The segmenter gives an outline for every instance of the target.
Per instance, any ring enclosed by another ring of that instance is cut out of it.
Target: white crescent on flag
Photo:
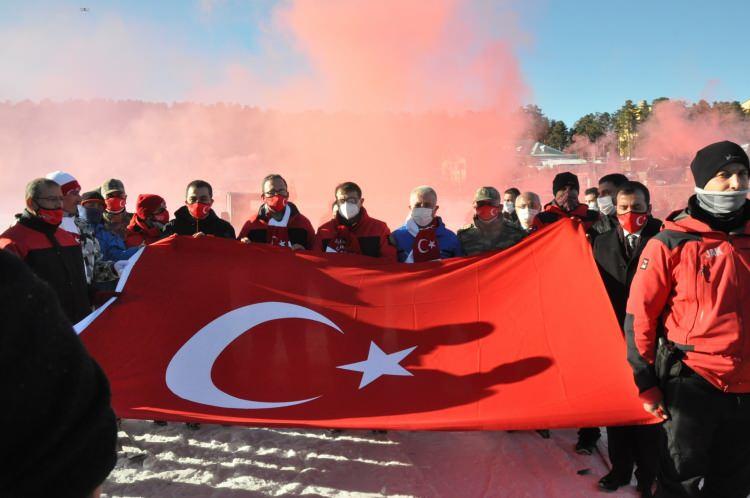
[[[334,323],[317,312],[301,306],[283,302],[264,302],[241,307],[220,316],[203,327],[180,348],[171,360],[166,371],[166,384],[172,392],[183,399],[207,405],[226,408],[251,409],[265,409],[287,407],[314,401],[318,396],[297,400],[274,402],[265,402],[234,397],[219,389],[212,381],[211,374],[212,367],[219,356],[229,344],[244,333],[261,324],[269,321],[290,318],[310,320],[324,324],[343,334],[342,330]]]
[[[418,243],[418,249],[420,253],[424,254],[428,252],[429,250],[429,246],[428,244],[428,249],[424,249],[423,246],[423,242],[430,242],[426,239],[421,239]]]

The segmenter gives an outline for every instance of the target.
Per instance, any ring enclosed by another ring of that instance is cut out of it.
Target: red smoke
[[[687,166],[697,150],[714,142],[725,140],[729,140],[744,144],[750,139],[750,123],[738,113],[726,113],[713,108],[700,112],[691,111],[682,101],[663,101],[655,104],[651,115],[639,128],[639,134],[636,147],[636,155],[647,158],[653,163],[671,164]]]
[[[297,48],[302,68],[289,68],[279,77],[265,79],[261,67],[234,60],[225,67],[224,80],[209,86],[197,79],[193,93],[199,101],[218,101],[225,97],[265,107],[286,109],[284,113],[225,105],[147,105],[134,102],[81,102],[5,105],[0,108],[0,143],[3,147],[3,174],[0,180],[1,212],[8,214],[21,210],[23,186],[30,179],[60,168],[77,176],[85,189],[94,188],[109,176],[124,180],[132,203],[139,192],[164,194],[171,212],[181,203],[185,184],[198,177],[215,184],[216,211],[223,211],[226,191],[260,192],[259,180],[268,173],[279,172],[289,180],[294,199],[315,223],[329,213],[335,184],[349,179],[361,184],[369,211],[395,227],[406,217],[409,191],[416,185],[433,184],[440,195],[441,213],[454,228],[465,220],[474,188],[486,184],[501,186],[514,174],[517,160],[514,146],[526,128],[521,114],[516,112],[526,93],[514,52],[518,28],[484,17],[476,4],[467,1],[403,2],[395,0],[376,2],[334,0],[327,2],[299,0],[278,7],[270,39]]]

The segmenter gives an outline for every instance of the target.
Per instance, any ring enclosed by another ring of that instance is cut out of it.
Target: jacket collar
[[[26,210],[25,210],[20,215],[16,215],[19,223],[29,228],[47,235],[52,235],[60,228],[45,222],[42,219]]]
[[[180,220],[184,222],[194,223],[198,222],[199,223],[213,222],[218,218],[213,209],[210,209],[207,217],[201,220],[197,220],[193,218],[189,211],[187,207],[183,205],[175,211],[175,218]]]
[[[696,233],[713,234],[717,236],[725,236],[727,232],[723,231],[719,228],[724,221],[714,218],[709,214],[704,211],[698,206],[696,196],[692,196],[688,201],[688,205],[685,209],[673,212],[666,219],[664,228],[676,231],[691,233]],[[728,232],[729,233],[750,235],[750,201],[747,201],[740,216],[744,219],[744,224],[737,228]]]
[[[334,219],[338,225],[343,225],[348,227],[351,229],[355,229],[365,221],[369,219],[369,215],[364,207],[360,207],[360,211],[356,217],[351,220],[347,220],[341,216],[338,211]]]
[[[574,209],[568,212],[563,209],[559,206],[553,201],[545,206],[544,211],[549,212],[555,213],[565,217],[571,217],[575,216],[583,219],[583,218],[587,216],[589,210],[587,205],[581,203]]]
[[[268,208],[264,202],[259,208],[257,215],[257,219],[265,222],[271,224],[272,217]],[[285,209],[285,215],[283,221],[286,219],[286,223],[292,218],[299,214],[299,210],[294,203],[288,202]],[[286,226],[286,224],[283,225],[276,225],[279,226]]]

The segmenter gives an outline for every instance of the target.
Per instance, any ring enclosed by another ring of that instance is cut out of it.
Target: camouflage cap
[[[474,196],[474,202],[487,201],[492,201],[501,202],[501,197],[499,191],[493,187],[489,186],[485,186],[478,189]]]
[[[123,182],[117,179],[111,178],[102,183],[101,192],[102,196],[106,197],[108,193],[116,191],[119,192],[125,192],[125,190]]]

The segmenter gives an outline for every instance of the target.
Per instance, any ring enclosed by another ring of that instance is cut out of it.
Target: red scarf
[[[427,227],[421,228],[413,240],[412,251],[413,259],[415,263],[435,260],[440,259],[440,250],[438,241],[436,236],[437,218]]]
[[[328,247],[338,253],[346,253],[361,254],[361,250],[358,239],[351,231],[351,229],[345,225],[341,224],[337,226],[337,233],[335,238],[328,243]]]
[[[143,234],[151,238],[157,238],[161,235],[162,231],[158,228],[149,226],[142,220],[136,215],[132,217],[131,222],[131,229],[134,229],[136,225]]]

